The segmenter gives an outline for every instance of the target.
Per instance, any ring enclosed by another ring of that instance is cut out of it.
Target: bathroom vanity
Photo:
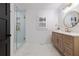
[[[77,31],[74,31],[76,28],[75,26],[78,26],[79,27],[78,24],[79,24],[79,14],[77,11],[73,10],[68,12],[64,14],[65,16],[62,15],[63,16],[62,23],[63,24],[63,27],[61,28],[61,25],[56,28],[58,30],[56,30],[52,32],[52,42],[54,46],[64,55],[66,56],[79,56],[79,33]],[[58,29],[58,28],[64,29],[63,31]],[[75,29],[73,29],[75,27]],[[74,31],[74,32],[73,31]]]
[[[79,56],[79,34],[77,33],[70,33],[72,32],[68,33],[70,32],[58,31],[53,31],[52,34],[52,42],[53,44],[63,55],[68,56]]]

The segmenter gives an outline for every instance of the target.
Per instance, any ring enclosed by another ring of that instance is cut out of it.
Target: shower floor
[[[18,42],[16,43],[16,47],[17,49],[21,47],[22,47],[25,42],[25,40],[22,42]]]

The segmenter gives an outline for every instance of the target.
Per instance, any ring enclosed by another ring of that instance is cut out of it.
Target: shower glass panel
[[[25,11],[18,9],[16,9],[16,48],[18,48],[22,46],[24,44],[25,40]]]

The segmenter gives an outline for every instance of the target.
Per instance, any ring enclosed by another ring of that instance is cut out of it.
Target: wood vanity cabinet
[[[63,46],[62,41],[62,34],[57,33],[53,32],[53,38],[52,36],[53,40],[52,39],[53,44],[57,47],[55,48],[58,48],[62,53],[63,51],[62,47],[63,48],[62,44]]]
[[[63,55],[68,56],[79,56],[79,37],[77,36],[72,36],[68,35],[55,32],[52,33],[52,39],[53,37],[52,41],[54,45]]]

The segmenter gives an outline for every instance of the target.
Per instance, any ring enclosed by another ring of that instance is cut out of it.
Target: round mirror
[[[79,23],[79,13],[75,11],[70,11],[72,12],[68,12],[65,17],[63,21],[65,26],[65,27],[70,28],[74,27],[75,26]]]

